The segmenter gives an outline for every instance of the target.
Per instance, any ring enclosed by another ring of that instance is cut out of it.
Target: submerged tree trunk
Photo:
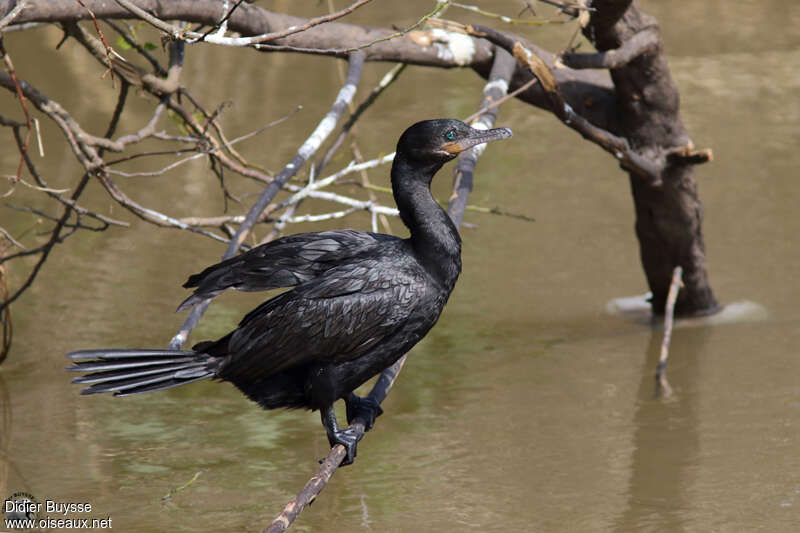
[[[655,314],[663,314],[674,266],[683,267],[685,288],[681,291],[676,304],[676,315],[711,314],[719,308],[709,283],[705,260],[705,250],[701,225],[703,213],[692,165],[709,160],[710,154],[695,151],[679,113],[679,93],[669,71],[657,22],[654,18],[641,12],[636,3],[630,0],[594,0],[591,6],[596,9],[582,31],[600,52],[614,52],[605,55],[616,91],[618,113],[615,133],[627,139],[633,149],[650,159],[662,161],[661,180],[654,185],[631,173],[630,181],[636,212],[636,233],[639,240],[641,259],[653,297],[652,308]],[[624,61],[625,51],[634,48],[638,53],[628,61]]]

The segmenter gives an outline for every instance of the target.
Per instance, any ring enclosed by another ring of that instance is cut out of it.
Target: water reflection
[[[663,331],[657,328],[653,328],[646,351],[637,396],[637,404],[633,419],[633,450],[627,494],[627,506],[614,522],[614,530],[619,532],[638,531],[683,531],[687,529],[689,515],[686,511],[694,505],[690,498],[693,481],[692,473],[697,463],[699,452],[698,419],[696,402],[699,396],[695,393],[701,374],[698,362],[703,356],[710,329],[701,327],[677,329],[673,334],[666,374],[677,387],[670,396],[656,394],[654,375],[659,360]]]

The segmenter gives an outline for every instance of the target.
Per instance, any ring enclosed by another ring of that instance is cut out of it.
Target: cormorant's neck
[[[430,191],[430,183],[435,174],[445,162],[431,162],[413,160],[398,152],[394,160],[391,173],[393,192],[401,218],[410,231],[410,241],[418,258],[429,273],[447,289],[451,290],[461,270],[461,241],[457,230],[450,217],[435,200]]]

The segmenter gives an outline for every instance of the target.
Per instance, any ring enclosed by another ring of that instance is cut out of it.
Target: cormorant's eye
[[[449,130],[445,135],[446,139],[450,141],[452,141],[455,139],[456,135],[454,130]]]

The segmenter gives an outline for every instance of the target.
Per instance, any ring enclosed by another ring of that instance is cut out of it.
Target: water
[[[753,301],[766,309],[766,319],[675,329],[668,368],[673,397],[655,398],[652,380],[662,333],[604,311],[609,300],[644,292],[627,181],[610,158],[541,111],[515,102],[502,108],[498,124],[513,128],[515,139],[490,147],[480,161],[471,203],[535,217],[536,223],[469,212],[464,231],[464,273],[439,324],[415,349],[384,407],[386,412],[360,446],[356,464],[337,473],[318,501],[298,518],[295,531],[796,531],[800,506],[798,317],[797,177],[800,105],[800,36],[790,30],[800,20],[800,7],[787,1],[727,3],[717,1],[676,8],[657,2],[642,3],[662,24],[672,71],[681,89],[683,116],[698,148],[713,147],[715,162],[698,168],[711,282],[721,302]],[[26,491],[41,500],[92,503],[91,518],[111,517],[113,527],[125,531],[251,531],[264,526],[306,481],[328,449],[317,414],[260,411],[228,385],[204,383],[155,394],[121,399],[79,396],[63,371],[68,350],[104,346],[164,346],[184,318],[171,312],[187,293],[179,287],[188,275],[218,259],[223,248],[207,239],[143,224],[114,206],[94,183],[86,203],[132,223],[132,228],[75,236],[56,249],[32,289],[14,307],[15,347],[1,370],[0,495]],[[328,59],[237,52],[208,47],[188,54],[184,80],[209,108],[233,99],[221,118],[230,137],[248,132],[303,104],[304,110],[288,122],[242,144],[247,158],[274,170],[282,166],[328,108],[339,85],[338,65]],[[370,157],[392,150],[399,131],[414,120],[436,116],[467,116],[474,111],[483,82],[471,73],[411,68],[358,125],[360,149]],[[78,115],[91,131],[103,131],[106,114],[115,102],[97,66],[68,43],[61,53],[51,51],[61,34],[37,29],[38,44],[9,35],[5,42],[21,74]],[[119,179],[128,193],[142,203],[178,215],[220,213],[222,202],[216,178],[203,162],[188,164],[168,178]],[[227,294],[213,305],[192,339],[210,338],[226,332],[260,296]],[[52,187],[69,186],[78,173],[55,128],[42,124],[48,159],[41,164]],[[526,30],[526,34],[553,49],[568,41],[570,28]],[[122,131],[133,131],[146,122],[149,103],[142,95],[123,118]],[[34,226],[34,218],[4,209],[3,225],[16,234]],[[369,64],[360,94],[371,88],[390,66]],[[373,5],[358,19],[376,25],[395,21]],[[358,214],[322,227],[368,227],[369,216]],[[429,4],[411,1],[396,18],[405,25]],[[437,177],[436,194],[447,198],[452,165]],[[372,182],[387,186],[387,168],[370,171]],[[18,119],[15,105],[6,94],[2,113]],[[7,173],[18,161],[9,149],[2,160]],[[22,204],[33,196],[22,188],[9,201]],[[308,202],[307,211],[322,213],[331,205]],[[259,190],[256,184],[236,185],[238,195]],[[11,263],[15,284],[28,268]],[[453,10],[451,18],[474,20]]]

